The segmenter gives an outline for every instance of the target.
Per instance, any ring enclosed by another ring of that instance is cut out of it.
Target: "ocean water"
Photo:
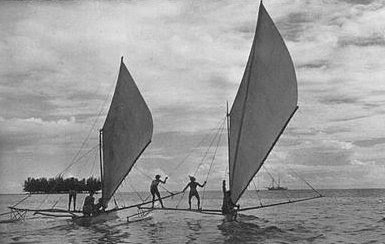
[[[187,212],[165,211],[154,211],[150,219],[133,223],[127,223],[126,216],[135,213],[135,209],[119,212],[119,219],[87,227],[79,226],[66,219],[59,219],[28,214],[24,222],[0,224],[0,243],[7,243],[385,243],[385,222],[384,215],[385,189],[356,189],[354,190],[321,190],[326,197],[308,201],[283,205],[245,212],[239,215],[237,222],[226,222],[222,216],[200,214]],[[309,191],[290,190],[283,192],[262,191],[258,192],[247,192],[242,199],[241,206],[251,206],[272,203],[310,195]],[[67,203],[67,195],[34,195],[18,206],[21,207],[39,207],[44,208],[54,204],[58,207],[65,208]],[[222,200],[221,192],[206,192],[203,202],[204,208],[219,208]],[[6,207],[22,199],[24,195],[0,195],[0,205],[1,213],[8,211]],[[137,202],[137,195],[132,193],[122,193],[116,198],[122,206]],[[176,196],[163,202],[168,207],[175,207],[182,197]],[[80,207],[85,195],[78,195],[77,203]],[[187,207],[187,200],[185,195],[179,206]]]

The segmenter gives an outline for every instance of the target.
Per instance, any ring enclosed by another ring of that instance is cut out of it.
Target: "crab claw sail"
[[[229,142],[229,163],[231,198],[233,203],[237,202],[255,175],[260,169],[272,148],[297,108],[297,84],[295,72],[292,60],[285,44],[279,32],[261,2],[259,9],[258,21],[252,46],[247,65],[238,91],[229,115],[230,119]]]
[[[126,176],[130,171],[141,154],[151,141],[153,130],[153,122],[151,113],[122,59],[118,78],[115,90],[109,110],[102,130],[103,138],[103,161],[102,184],[102,199],[106,205]]]

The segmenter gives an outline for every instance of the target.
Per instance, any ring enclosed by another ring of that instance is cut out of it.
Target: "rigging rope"
[[[265,166],[264,164],[263,167],[268,174],[271,178],[274,184],[274,182],[277,184],[273,176],[272,175]],[[287,193],[285,192],[287,191],[283,191],[283,193],[288,200],[290,201],[291,200]],[[275,185],[271,186],[274,187],[274,186]]]
[[[90,171],[89,175],[92,175],[90,176],[94,175],[94,172],[95,166],[97,163],[97,161],[98,153],[95,153],[94,155],[94,159],[92,165],[92,167]]]
[[[104,101],[101,105],[98,113],[86,137],[83,141],[80,148],[76,154],[74,156],[71,161],[71,162],[59,175],[63,174],[66,171],[71,167],[77,162],[81,159],[77,159],[84,147],[90,136],[92,131],[94,131],[96,124],[100,118],[101,115],[104,109],[104,108],[108,101],[111,93],[112,93],[115,86],[115,83],[112,83],[110,89],[110,93],[108,94],[107,95]],[[97,91],[99,90],[100,84],[99,85]]]
[[[136,191],[136,190],[133,186],[133,185],[128,182],[128,184],[127,182],[128,186],[132,189],[130,190],[133,190],[134,194],[135,192],[136,194],[140,199],[142,202],[145,202],[145,198],[144,200],[138,191]]]
[[[226,181],[226,177],[228,173],[228,169],[229,165],[227,164],[224,174],[223,180],[224,178]]]
[[[318,196],[324,196],[319,192],[308,182],[297,173],[291,168],[288,166],[287,166],[291,172],[293,172],[296,176],[307,184],[312,190],[318,194],[320,195]]]
[[[252,182],[255,188],[255,190],[256,194],[261,206],[263,206],[262,201],[262,200],[259,195],[258,192],[257,186],[256,185],[254,181],[254,180],[253,178]]]
[[[134,167],[135,170],[137,170],[142,174],[151,180],[153,180],[153,178],[145,173],[139,168],[138,167]],[[170,194],[175,194],[173,193],[167,189],[164,185],[160,185],[160,187],[161,187]]]
[[[207,138],[211,138],[209,137],[213,135],[211,133],[207,133],[198,144],[191,150],[190,151],[182,160],[175,168],[172,173],[169,174],[169,176],[173,175],[180,166],[186,162],[186,161],[191,155],[194,151],[196,149],[200,147]],[[222,119],[221,119],[217,122],[217,126],[213,127],[210,131],[214,131],[214,133],[218,133],[216,131],[218,127],[219,127],[222,122]]]
[[[104,101],[100,107],[99,113],[97,115],[86,137],[83,141],[80,148],[77,152],[72,159],[70,163],[66,168],[56,175],[56,177],[61,177],[63,173],[67,171],[70,168],[76,163],[78,162],[84,157],[97,148],[98,148],[98,145],[97,145],[93,147],[80,157],[79,156],[81,152],[85,146],[87,141],[89,140],[91,133],[95,128],[96,124],[98,121],[103,111],[105,106],[109,99],[110,94],[113,92],[113,88],[115,87],[115,83],[112,83],[111,88],[110,87],[111,92],[107,95]],[[40,204],[38,208],[39,208],[44,204],[47,199],[49,195],[48,194]],[[27,197],[15,205],[14,206],[14,207],[18,204],[26,199]],[[100,87],[100,83],[97,90],[98,91]]]
[[[65,172],[76,163],[80,161],[83,158],[89,154],[94,150],[98,148],[98,145],[97,145],[93,147],[87,151],[75,161],[74,161],[63,170],[63,171],[56,175],[56,177],[60,176],[61,175]]]
[[[217,151],[218,148],[221,141],[222,134],[225,127],[224,124],[223,125],[219,133],[219,137],[217,143],[212,160],[210,164],[209,170],[206,177],[206,184],[204,188],[203,189],[202,199],[201,204],[202,202],[201,206],[203,207],[204,198],[205,194],[206,187],[209,175],[211,171],[215,158]]]
[[[53,209],[59,202],[61,200],[62,196],[60,196],[58,200],[54,202],[54,203],[51,208]]]
[[[201,161],[197,167],[193,175],[195,176],[197,173],[200,167],[204,162],[208,153],[218,136],[219,134],[219,139],[217,143],[217,146],[214,153],[206,179],[206,181],[211,170],[215,157],[216,152],[219,145],[221,136],[224,128],[225,128],[224,123],[226,120],[226,116],[225,118],[220,120],[221,124],[220,122],[218,129],[217,127],[216,132],[213,137],[213,138],[210,143],[209,146],[205,152],[205,153]],[[184,191],[178,202],[175,208],[178,208],[185,194],[185,192]],[[202,205],[200,206],[203,206],[203,197],[202,200]]]
[[[276,184],[276,182],[273,176],[267,169],[264,164],[263,166],[262,164],[262,166],[267,173],[271,178],[274,184],[275,182]]]
[[[219,135],[220,135],[222,130],[223,130],[225,119],[222,119],[222,122],[219,128],[218,128],[216,133],[210,143],[208,148],[205,153],[201,161],[198,165],[193,175],[194,176],[196,175],[200,167],[204,162],[204,159],[205,161],[207,155],[215,141],[218,136]]]
[[[31,196],[31,193],[28,193],[28,195],[18,202],[11,207],[15,207],[26,200],[28,198]]]

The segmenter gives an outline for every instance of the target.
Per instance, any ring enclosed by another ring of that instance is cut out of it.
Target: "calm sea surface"
[[[77,226],[68,220],[45,217],[29,214],[24,222],[0,224],[0,243],[7,243],[385,243],[385,221],[384,217],[385,189],[358,189],[356,190],[325,190],[321,191],[326,197],[309,201],[255,210],[239,215],[238,222],[225,222],[222,216],[217,216],[198,214],[187,212],[173,212],[158,211],[153,213],[151,219],[133,223],[126,223],[127,215],[133,214],[137,210],[123,211],[119,213],[119,219],[88,227]],[[272,203],[309,195],[309,192],[289,190],[285,192],[262,191],[258,193],[254,192],[247,192],[241,202],[241,206],[250,206],[262,204]],[[57,203],[56,207],[65,208],[67,203],[67,195],[34,195],[18,206],[21,207],[38,207],[45,208]],[[220,208],[222,194],[220,192],[205,192],[204,208]],[[1,213],[8,211],[6,207],[22,199],[24,195],[0,195],[0,205]],[[138,202],[136,194],[128,193],[121,193],[117,198],[120,205],[127,205]],[[165,200],[165,206],[174,208],[182,196],[177,196],[172,199]],[[85,195],[78,195],[77,203],[80,207]],[[187,207],[186,194],[179,207]]]

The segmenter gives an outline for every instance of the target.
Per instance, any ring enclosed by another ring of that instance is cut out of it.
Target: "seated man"
[[[226,184],[224,179],[223,181],[222,190],[224,195],[223,198],[222,210],[222,214],[227,215],[229,219],[234,220],[236,220],[237,212],[234,208],[236,207],[239,208],[239,205],[236,205],[232,202],[231,197],[231,191],[226,191]]]
[[[94,191],[90,191],[88,196],[85,198],[83,206],[83,212],[84,216],[91,216],[93,214],[95,206],[94,204],[94,200],[95,200],[93,196],[94,195]]]
[[[100,199],[99,197],[98,202],[94,207],[94,214],[98,214],[105,211],[106,207],[103,203],[103,199],[101,197]]]

